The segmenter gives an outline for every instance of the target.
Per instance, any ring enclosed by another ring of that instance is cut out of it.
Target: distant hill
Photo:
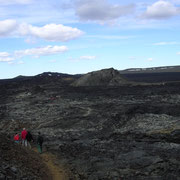
[[[51,86],[52,84],[56,84],[60,86],[66,86],[70,85],[77,86],[116,86],[128,84],[139,83],[156,83],[173,82],[180,81],[180,66],[166,66],[162,67],[142,68],[133,68],[122,70],[119,71],[112,68],[106,69],[104,69],[97,71],[90,72],[86,74],[78,74],[74,75],[62,73],[54,72],[46,72],[33,76],[25,76],[21,75],[11,79],[4,79],[0,80],[0,84],[4,84],[11,83],[15,84],[18,83],[27,83],[37,85],[45,84]]]
[[[78,74],[77,75],[73,75],[61,73],[53,72],[44,72],[44,73],[33,76],[23,76],[21,75],[11,79],[4,79],[0,80],[0,84],[15,83],[28,83],[36,85],[47,84],[52,84],[67,85],[71,84],[73,82],[80,77],[82,76]]]
[[[138,82],[153,83],[170,82],[180,81],[180,66],[164,66],[166,67],[162,67],[144,68],[133,68],[120,71],[119,71],[121,75],[125,78],[126,78],[130,81]]]
[[[149,83],[154,83],[171,82],[175,82],[180,81],[180,72],[163,72],[161,73],[134,73],[126,74],[122,74],[122,78],[123,77],[129,80],[130,81],[138,82]]]
[[[132,68],[119,71],[121,74],[129,74],[133,73],[131,74],[140,73],[160,73],[164,72],[162,73],[169,72],[180,72],[180,66],[163,66],[161,67],[144,68]]]
[[[20,75],[12,79],[19,80],[17,79],[22,80],[33,78],[31,77],[33,76],[26,76]]]
[[[118,86],[124,84],[128,84],[128,81],[122,77],[118,70],[112,69],[114,68],[109,68],[111,69],[105,69],[98,71],[91,72],[86,74],[81,77],[76,81],[72,84],[75,86]]]

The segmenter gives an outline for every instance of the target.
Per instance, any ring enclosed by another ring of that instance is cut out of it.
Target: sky
[[[79,74],[112,67],[119,70],[130,68],[142,68],[180,65],[180,0],[127,0],[125,1],[119,0],[39,0],[0,0],[0,79],[13,78],[19,75],[31,76],[46,72],[55,72],[73,74]]]

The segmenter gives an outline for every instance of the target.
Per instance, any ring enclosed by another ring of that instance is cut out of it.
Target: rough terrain
[[[50,171],[40,156],[36,153],[24,147],[23,147],[19,144],[14,143],[11,139],[7,138],[6,135],[1,133],[0,136],[0,163],[0,179],[3,180],[8,180],[12,179],[14,180],[16,179],[21,180],[19,179],[26,180],[32,180],[37,179],[51,180],[52,175]]]
[[[153,180],[178,180],[180,176],[180,82],[172,82],[154,85],[155,84],[141,85],[136,84],[130,85],[106,86],[86,86],[74,87],[69,85],[79,77],[59,77],[60,80],[54,79],[53,75],[48,75],[41,78],[38,76],[31,79],[9,81],[1,83],[0,94],[0,131],[12,133],[16,131],[21,131],[22,127],[27,127],[35,136],[39,130],[45,138],[45,145],[48,150],[58,156],[57,160],[73,174],[72,179],[103,180],[114,180],[125,179],[142,180],[146,179]]]

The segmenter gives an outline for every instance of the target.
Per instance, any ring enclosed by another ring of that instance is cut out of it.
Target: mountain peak
[[[72,84],[75,86],[118,86],[128,82],[121,76],[121,75],[118,70],[115,70],[114,68],[111,68],[107,69],[103,69],[98,71],[94,71],[86,74],[77,80],[77,81]]]

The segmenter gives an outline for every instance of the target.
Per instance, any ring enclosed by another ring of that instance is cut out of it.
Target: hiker
[[[21,135],[22,145],[26,147],[27,147],[27,142],[26,138],[27,132],[25,128],[24,127],[22,133],[21,131]]]
[[[33,141],[33,137],[31,133],[29,132],[31,131],[27,131],[26,139],[27,141],[27,145],[30,149],[31,147],[31,141]]]
[[[14,140],[16,144],[17,142],[19,145],[19,142],[20,138],[18,133],[17,132],[14,136]]]
[[[42,150],[43,138],[40,132],[38,132],[37,145],[39,154],[40,153],[42,153]]]

